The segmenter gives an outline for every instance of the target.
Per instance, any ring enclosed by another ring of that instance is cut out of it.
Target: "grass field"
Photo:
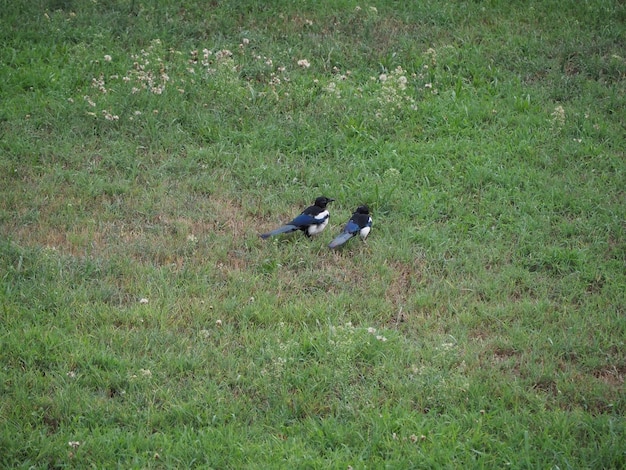
[[[626,111],[626,4],[617,0],[355,2],[277,1],[1,0],[0,21],[0,467],[7,468],[529,468],[626,468]],[[334,198],[327,230],[310,240],[300,234],[262,241],[257,235],[287,221],[320,195]],[[372,208],[374,226],[366,244],[355,238],[335,252],[326,247],[360,203]]]

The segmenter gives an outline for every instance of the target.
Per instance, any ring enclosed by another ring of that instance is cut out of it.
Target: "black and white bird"
[[[272,231],[259,235],[264,239],[281,234],[290,233],[299,230],[303,231],[307,237],[318,234],[323,231],[328,223],[329,217],[329,212],[327,208],[327,204],[335,200],[320,195],[315,201],[314,205],[307,207],[302,213],[286,224]]]
[[[362,240],[365,240],[369,234],[372,226],[372,219],[367,205],[362,205],[357,208],[344,228],[341,234],[334,238],[329,245],[329,248],[333,249],[342,245],[352,238],[359,234]]]

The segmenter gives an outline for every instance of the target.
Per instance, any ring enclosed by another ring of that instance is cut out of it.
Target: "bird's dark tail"
[[[289,233],[298,230],[298,227],[294,225],[285,225],[269,232],[260,235],[261,239],[266,239],[273,236],[285,233]]]
[[[348,240],[354,236],[355,235],[348,232],[344,232],[331,241],[331,243],[327,246],[332,249],[336,248],[342,245],[348,241]]]

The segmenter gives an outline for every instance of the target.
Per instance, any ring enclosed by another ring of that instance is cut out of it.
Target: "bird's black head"
[[[359,214],[362,214],[369,215],[369,207],[366,205],[362,205],[358,207],[355,212]]]
[[[326,196],[322,196],[315,199],[315,206],[317,206],[323,209],[326,208],[327,204],[334,201],[334,199],[325,197]]]

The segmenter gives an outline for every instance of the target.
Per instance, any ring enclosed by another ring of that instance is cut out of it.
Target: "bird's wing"
[[[359,224],[352,219],[345,226],[343,231],[346,233],[352,234],[353,235],[357,233],[361,228],[360,224]]]
[[[298,227],[302,227],[319,224],[323,222],[327,218],[328,214],[324,216],[320,217],[321,213],[313,215],[311,214],[302,213],[291,221],[289,225],[294,225]]]

